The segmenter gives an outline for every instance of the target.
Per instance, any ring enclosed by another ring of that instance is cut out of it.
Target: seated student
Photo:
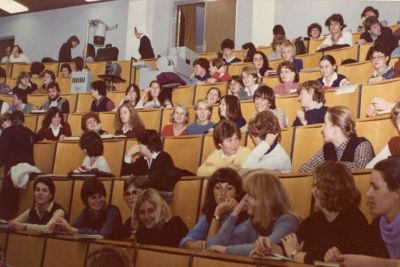
[[[296,71],[299,72],[303,69],[303,63],[301,59],[296,59],[295,57],[296,53],[296,49],[292,42],[291,42],[288,40],[287,40],[282,43],[282,45],[281,56],[284,61],[287,61],[294,64],[296,68]]]
[[[225,95],[223,98],[222,96],[219,107],[219,112],[220,120],[229,120],[235,123],[239,130],[240,129],[246,126],[246,121],[243,116],[241,110],[240,101],[236,96],[230,95]]]
[[[319,39],[321,38],[322,28],[320,24],[316,23],[313,23],[309,25],[307,29],[307,36],[309,36],[303,39],[307,40],[314,39]]]
[[[141,108],[148,109],[161,108],[165,107],[166,108],[171,108],[172,106],[171,102],[167,99],[166,100],[165,96],[162,92],[162,91],[160,83],[155,80],[154,80],[150,82],[149,88],[145,88],[145,94],[143,94],[143,96],[136,105],[135,108]]]
[[[79,234],[100,235],[108,239],[112,239],[119,238],[119,232],[122,225],[122,218],[119,210],[117,206],[107,204],[106,199],[106,190],[104,184],[96,177],[91,177],[93,178],[86,179],[83,184],[81,190],[81,199],[85,206],[85,207],[74,221],[70,224],[65,219],[59,218],[55,223],[56,232],[64,232],[73,235]]]
[[[318,80],[324,88],[325,89],[329,89],[333,87],[338,87],[351,85],[351,83],[344,75],[340,74],[337,73],[337,66],[336,61],[334,57],[330,55],[326,55],[320,58],[320,69],[322,77],[318,79]]]
[[[129,255],[124,249],[113,246],[100,246],[102,247],[93,251],[88,254],[88,258],[86,266],[89,267],[106,267],[110,266],[127,267],[133,267],[132,260]]]
[[[33,207],[27,210],[13,220],[9,221],[8,228],[13,230],[39,232],[52,232],[53,230],[50,226],[56,221],[60,218],[65,218],[66,216],[65,212],[61,206],[54,201],[56,187],[52,179],[48,177],[38,177],[34,182],[33,186],[34,196],[34,200]]]
[[[140,97],[140,92],[139,87],[135,84],[131,83],[133,84],[128,85],[128,86],[126,89],[124,98],[121,101],[116,109],[117,109],[123,105],[125,104],[129,104],[134,108],[135,108],[139,101]]]
[[[379,18],[379,10],[378,10],[371,6],[368,6],[363,9],[363,10],[360,17],[361,17],[360,21],[358,25],[357,31],[363,33],[365,32],[364,23],[366,18],[369,17],[373,16],[377,18]]]
[[[227,82],[230,78],[229,74],[227,72],[226,66],[224,65],[224,61],[220,58],[214,58],[210,61],[209,62],[209,72],[211,76],[207,81],[209,83],[223,82]]]
[[[87,131],[82,134],[79,143],[80,147],[86,155],[81,165],[78,169],[81,173],[88,172],[94,170],[98,170],[98,171],[110,173],[110,168],[106,160],[103,155],[104,149],[103,142],[100,136],[94,131]]]
[[[393,68],[389,65],[390,58],[390,54],[385,47],[379,44],[376,44],[370,48],[368,52],[368,57],[370,58],[374,68],[374,71],[368,81],[369,84],[377,82],[394,78],[395,73]]]
[[[242,100],[243,99],[247,99],[247,94],[244,90],[244,85],[243,85],[241,77],[238,75],[233,75],[227,83],[227,91],[231,93],[230,94],[235,96]]]
[[[219,88],[215,87],[210,87],[207,92],[206,95],[206,99],[209,105],[214,105],[219,103],[221,98],[221,92]]]
[[[344,23],[343,16],[340,14],[332,14],[325,22],[325,26],[328,27],[330,34],[326,36],[324,40],[321,44],[317,49],[318,50],[331,46],[336,45],[346,45],[351,46],[353,45],[352,34],[348,29],[345,29],[346,25]]]
[[[244,193],[242,187],[242,180],[238,173],[232,168],[227,167],[216,170],[208,180],[204,202],[202,205],[202,215],[197,223],[180,242],[180,247],[197,251],[201,251],[206,248],[207,240],[216,234],[222,224],[244,196]]]
[[[141,175],[149,175],[151,180],[152,187],[162,191],[172,191],[177,181],[176,173],[177,169],[174,165],[173,160],[169,154],[162,150],[163,145],[159,133],[155,130],[145,130],[138,138],[138,144],[126,150],[122,167],[121,175],[128,175],[130,174],[134,176]],[[138,159],[134,160],[131,158],[136,155],[140,155]]]
[[[69,101],[66,99],[60,96],[61,92],[58,83],[54,82],[51,82],[47,87],[47,93],[49,101],[45,102],[40,108],[41,109],[46,111],[46,112],[52,107],[56,107],[63,113],[69,113],[70,109],[69,108]]]
[[[392,156],[392,157],[399,156],[400,156],[400,152],[399,148],[400,136],[396,136],[391,138],[388,142],[382,149],[366,166],[366,168],[372,168],[380,161]],[[398,133],[400,133],[400,102],[398,102],[393,108],[391,111],[391,120]]]
[[[248,256],[253,248],[258,237],[267,234],[270,241],[277,245],[283,237],[290,233],[297,231],[299,225],[299,221],[292,211],[285,191],[278,178],[266,171],[260,169],[249,172],[243,179],[243,188],[246,194],[225,221],[218,232],[208,243],[210,246],[208,250],[222,253]],[[246,211],[250,218],[237,225],[238,215],[243,211]]]
[[[267,77],[272,70],[269,66],[269,64],[268,60],[266,56],[263,52],[260,51],[256,51],[253,56],[253,63],[254,67],[256,67],[258,71],[258,75],[260,78],[263,77]]]
[[[181,239],[185,236],[188,231],[187,227],[180,217],[172,215],[170,208],[166,202],[156,190],[152,188],[148,188],[139,196],[136,205],[133,219],[136,241],[141,244],[156,245],[174,247],[178,247]]]
[[[29,61],[27,57],[23,52],[20,46],[18,45],[14,45],[12,49],[11,56],[10,54],[9,61],[11,63],[28,63]]]
[[[76,71],[81,71],[83,70],[84,62],[83,58],[78,56],[79,57],[75,57],[72,59],[73,69]],[[86,65],[86,69],[88,69],[89,71],[89,69]]]
[[[255,147],[241,167],[246,168],[250,168],[252,169],[259,168],[265,169],[273,171],[286,172],[291,172],[291,160],[287,153],[279,143],[281,136],[281,131],[278,119],[270,110],[259,112],[249,123],[248,130],[255,145]]]
[[[275,35],[271,44],[273,51],[271,54],[267,55],[267,57],[269,61],[281,59],[282,44],[285,42],[286,38],[284,35],[276,35],[276,37]]]
[[[342,252],[339,247],[333,251],[333,261],[337,261],[343,266],[383,267],[396,267],[400,262],[400,239],[398,238],[400,214],[400,205],[399,201],[400,183],[399,176],[400,178],[400,161],[398,157],[386,159],[375,165],[370,177],[370,186],[367,195],[367,199],[371,212],[375,217],[370,226],[368,248],[367,256],[351,254],[345,254],[348,252]]]
[[[182,105],[178,104],[173,107],[170,117],[170,120],[171,124],[168,124],[163,127],[161,131],[161,137],[180,136],[186,135],[188,134],[187,130],[187,126],[189,119],[189,114],[187,108]]]
[[[27,92],[22,89],[16,88],[18,89],[13,90],[13,100],[12,98],[13,104],[9,107],[8,112],[12,112],[16,110],[19,110],[26,114],[28,114],[32,111],[33,107],[33,105],[32,104],[27,102]]]
[[[36,142],[46,139],[47,140],[59,141],[63,141],[65,137],[68,137],[72,135],[71,131],[70,126],[64,119],[63,115],[60,110],[56,107],[51,107],[43,120],[41,129],[40,129],[35,138]]]
[[[241,133],[239,129],[233,121],[229,120],[223,120],[214,126],[213,137],[214,143],[217,150],[211,153],[198,169],[196,174],[199,176],[209,176],[213,174],[218,168],[225,167],[229,166],[235,168],[239,168],[245,161],[250,153],[250,150],[246,147],[242,147],[240,144]]]
[[[369,239],[368,222],[362,213],[359,208],[361,197],[360,192],[357,190],[353,176],[350,170],[344,165],[338,162],[329,161],[320,165],[315,169],[313,177],[314,179],[312,192],[315,200],[315,204],[317,211],[308,216],[300,225],[296,233],[292,233],[282,238],[283,248],[271,244],[267,237],[262,237],[257,240],[255,249],[253,255],[263,256],[273,251],[290,257],[299,262],[303,262],[307,264],[312,264],[316,261],[333,261],[329,256],[330,252],[334,246],[345,253],[353,253],[358,254],[366,252],[366,247],[372,245],[368,243]]]
[[[107,96],[106,85],[104,81],[98,80],[91,83],[91,93],[93,100],[91,106],[90,111],[97,112],[102,112],[111,111],[113,110],[115,106],[113,102]]]
[[[98,114],[94,112],[87,112],[89,113],[85,113],[81,118],[81,128],[83,132],[92,131],[94,131],[101,136],[101,135],[105,135],[110,134],[101,128],[101,122]]]
[[[245,91],[247,95],[247,99],[249,99],[253,96],[256,89],[260,86],[258,83],[258,71],[256,67],[252,66],[245,66],[242,70],[241,74],[242,80],[244,87],[244,91]]]
[[[0,137],[4,130],[12,125],[12,120],[11,113],[7,113],[9,112],[2,114],[0,117]]]
[[[145,128],[142,121],[139,116],[136,110],[132,106],[128,104],[124,104],[124,105],[118,108],[115,117],[115,126],[116,130],[115,135],[124,135],[130,138],[137,138],[140,134],[144,132]]]
[[[13,89],[13,91],[18,88],[26,91],[28,93],[26,94],[31,94],[33,92],[38,88],[36,84],[31,82],[30,79],[30,75],[26,72],[21,72],[18,74],[16,86]]]
[[[325,144],[318,152],[299,169],[300,172],[311,172],[320,164],[327,161],[340,161],[352,170],[365,168],[366,164],[375,156],[371,143],[364,137],[357,137],[355,130],[355,123],[350,110],[346,107],[342,106],[335,106],[328,109],[325,115],[324,122],[322,129],[322,133]]]
[[[328,108],[323,104],[325,103],[324,90],[319,82],[310,80],[305,82],[301,83],[298,88],[297,93],[299,96],[299,100],[301,104],[301,109],[297,111],[295,121],[293,122],[293,126],[301,126],[315,124],[324,122],[325,115]]]
[[[210,121],[213,107],[209,105],[207,101],[205,99],[201,99],[196,102],[196,103],[194,107],[195,113],[195,122],[188,125],[187,128],[187,134],[190,135],[203,134],[207,133],[210,129],[214,127],[214,122]]]
[[[48,93],[47,89],[50,84],[50,83],[54,83],[56,81],[56,77],[54,72],[50,70],[46,70],[44,71],[43,80],[43,84],[41,88],[39,88],[32,93],[37,94],[46,94]]]
[[[255,106],[256,112],[259,113],[263,111],[269,110],[278,118],[279,124],[281,128],[285,128],[288,127],[288,121],[287,117],[285,113],[282,109],[277,107],[275,101],[275,95],[273,89],[265,85],[261,85],[255,92],[253,97],[253,101]]]
[[[372,42],[375,44],[379,44],[386,47],[390,55],[397,46],[397,39],[394,35],[391,28],[382,26],[377,17],[373,16],[370,16],[365,19],[364,24],[365,32],[362,33],[358,42],[358,44],[363,44]]]
[[[256,52],[256,48],[254,44],[250,42],[248,42],[242,45],[242,49],[244,57],[243,63],[244,62],[252,62],[253,60],[254,53]]]
[[[234,46],[234,41],[230,39],[224,39],[221,43],[220,47],[221,47],[222,58],[224,62],[225,65],[229,65],[234,63],[238,63],[242,61],[233,54]]]
[[[290,95],[297,90],[297,88],[299,80],[299,74],[294,64],[288,61],[283,61],[278,65],[278,69],[277,72],[279,75],[279,79],[281,83],[274,88],[275,95],[278,96],[286,96]]]
[[[36,79],[40,78],[40,77],[45,69],[45,65],[43,63],[35,61],[31,63],[30,72],[31,78],[35,78]]]
[[[121,237],[126,238],[133,238],[134,236],[133,226],[132,222],[132,218],[134,215],[135,206],[139,196],[144,190],[150,187],[150,179],[146,176],[133,176],[124,180],[124,184],[123,188],[124,192],[124,199],[130,210],[131,211],[130,216],[125,222],[122,227],[121,232]]]
[[[209,62],[207,59],[203,58],[197,58],[197,59],[193,61],[193,71],[191,75],[192,80],[193,79],[195,83],[200,84],[204,83],[211,77],[208,71],[209,67]]]
[[[71,78],[71,74],[72,70],[70,64],[68,63],[63,63],[60,68],[60,77],[63,78]]]

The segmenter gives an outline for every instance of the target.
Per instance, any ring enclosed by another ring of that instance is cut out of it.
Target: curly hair
[[[199,58],[193,61],[193,68],[195,65],[199,65],[201,68],[205,69],[208,74],[209,65],[209,61],[205,58]]]
[[[278,136],[276,140],[279,142],[281,137],[281,130],[278,119],[271,111],[267,110],[268,111],[263,111],[257,114],[254,118],[250,120],[248,127],[248,131],[252,137],[258,137],[264,141],[267,135],[268,134],[278,134]]]
[[[322,207],[332,212],[339,212],[348,208],[357,207],[359,206],[361,198],[360,192],[357,190],[351,170],[346,166],[339,162],[328,161],[317,166],[313,173],[315,190],[315,197],[317,197]]]
[[[135,128],[140,125],[144,126],[143,125],[143,123],[139,116],[138,112],[130,105],[128,104],[124,104],[118,108],[116,113],[115,116],[115,127],[117,130],[121,130],[123,126],[123,124],[120,117],[120,112],[122,108],[126,108],[128,109],[130,113],[130,117],[129,122],[130,127]]]
[[[101,138],[96,132],[92,131],[85,131],[80,138],[80,144],[79,142],[80,147],[82,150],[86,149],[86,152],[89,157],[95,157],[103,155],[104,151],[104,148],[103,143]]]
[[[90,118],[94,118],[97,122],[99,125],[101,122],[101,121],[98,114],[96,112],[92,112],[92,111],[84,114],[81,118],[81,128],[84,132],[87,131],[86,123]]]

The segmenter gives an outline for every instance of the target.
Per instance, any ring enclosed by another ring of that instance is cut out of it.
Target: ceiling
[[[42,11],[62,8],[75,6],[82,5],[98,3],[101,2],[112,1],[114,0],[103,0],[95,2],[89,3],[90,2],[85,2],[85,0],[15,0],[18,2],[24,5],[29,8],[28,12],[19,13],[15,14],[10,14],[0,9],[0,17],[2,17],[22,14],[27,13]]]

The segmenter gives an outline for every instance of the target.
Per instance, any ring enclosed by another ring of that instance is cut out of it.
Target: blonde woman
[[[155,189],[150,188],[143,191],[136,203],[133,221],[135,232],[135,236],[138,243],[174,247],[178,247],[180,241],[187,233],[188,229],[180,217],[174,216],[173,218],[170,208],[166,202]]]
[[[180,104],[177,104],[173,109],[171,114],[170,119],[171,124],[165,125],[162,130],[161,132],[161,136],[163,137],[176,136],[180,136],[187,135],[187,125],[189,120],[189,116],[188,111],[186,107]]]
[[[214,127],[214,122],[210,121],[213,107],[209,105],[206,99],[201,99],[196,102],[196,103],[194,107],[195,111],[195,122],[191,124],[188,125],[187,130],[188,134],[190,135],[203,134],[207,133],[210,129]]]
[[[255,242],[259,236],[268,236],[272,243],[278,244],[281,239],[288,234],[294,232],[298,229],[299,223],[297,217],[293,214],[285,191],[278,178],[266,171],[258,169],[247,174],[244,178],[243,188],[246,194],[222,225],[217,235],[209,241],[210,246],[208,250],[223,253],[248,256],[255,246]],[[250,218],[237,225],[238,216],[245,209]]]

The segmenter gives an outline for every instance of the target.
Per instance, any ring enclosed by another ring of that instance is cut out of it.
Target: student
[[[400,136],[396,136],[391,138],[388,142],[382,149],[366,166],[367,169],[372,168],[380,161],[392,156],[400,156],[400,152],[398,143],[400,140]],[[392,124],[396,129],[399,134],[400,130],[400,115],[399,117],[400,111],[400,102],[398,102],[393,108],[390,115]]]
[[[115,126],[116,130],[115,135],[124,135],[130,138],[137,138],[140,134],[144,132],[145,128],[142,121],[139,116],[136,110],[132,106],[128,104],[124,104],[124,105],[118,108],[115,117]]]
[[[361,14],[361,18],[358,26],[357,31],[363,33],[365,32],[364,23],[367,17],[371,17],[373,16],[377,18],[379,18],[379,10],[378,10],[371,6],[366,6],[368,7],[365,7]]]
[[[19,110],[26,114],[28,114],[33,110],[33,106],[32,104],[27,102],[27,92],[22,89],[16,88],[18,89],[13,90],[13,100],[12,98],[13,104],[9,107],[8,112],[12,112],[16,110]],[[6,106],[5,104],[2,105]]]
[[[46,111],[46,112],[52,107],[56,107],[63,113],[69,113],[70,109],[69,108],[69,101],[66,99],[60,96],[61,92],[58,83],[54,82],[51,82],[47,87],[47,93],[49,101],[45,102],[40,108],[41,109]]]
[[[321,76],[318,80],[325,89],[327,89],[351,85],[351,83],[344,75],[340,74],[337,73],[337,69],[338,69],[335,58],[330,55],[326,55],[321,57],[320,62],[320,69],[322,77]]]
[[[193,77],[194,79],[197,84],[201,84],[206,82],[211,77],[208,70],[209,68],[209,62],[207,59],[203,58],[199,58],[193,61],[193,72],[191,75],[192,79]]]
[[[252,66],[245,66],[242,70],[241,74],[242,80],[244,86],[244,90],[246,93],[248,98],[251,98],[254,94],[255,90],[259,87],[258,80],[258,71],[256,67]]]
[[[220,47],[221,47],[222,58],[225,65],[229,65],[234,63],[238,63],[242,61],[233,54],[234,46],[234,41],[230,39],[224,39],[221,43]]]
[[[351,170],[341,163],[329,161],[319,165],[315,170],[313,176],[313,187],[312,192],[315,200],[315,204],[317,211],[308,216],[301,224],[297,232],[289,234],[282,239],[283,248],[275,245],[269,245],[270,241],[264,237],[257,239],[254,255],[263,256],[271,250],[280,254],[284,254],[298,262],[303,262],[307,264],[312,264],[316,261],[326,261],[330,262],[334,261],[329,255],[334,247],[346,253],[354,253],[358,254],[366,252],[366,247],[372,245],[368,243],[369,239],[369,234],[368,223],[365,217],[359,208],[361,197],[360,192],[357,190]]]
[[[390,54],[385,47],[379,44],[376,44],[370,48],[368,52],[368,55],[373,65],[374,69],[374,71],[368,81],[369,84],[373,83],[394,78],[394,73],[395,75],[394,69],[390,66],[389,65],[390,58]]]
[[[371,212],[375,218],[371,224],[370,229],[370,239],[367,244],[369,249],[367,256],[351,254],[346,254],[337,247],[332,254],[333,261],[338,261],[342,266],[385,267],[396,267],[400,262],[399,247],[400,249],[399,239],[397,235],[399,227],[400,212],[399,193],[400,162],[399,158],[394,157],[382,161],[376,164],[371,174],[370,185],[367,195],[367,199]]]
[[[121,237],[126,238],[133,238],[134,234],[132,220],[134,213],[135,208],[138,198],[142,192],[150,186],[150,179],[146,176],[132,176],[124,181],[124,187],[123,185],[124,195],[124,199],[130,210],[130,216],[125,222],[121,230]]]
[[[221,92],[219,88],[214,86],[209,88],[206,94],[206,99],[209,105],[214,105],[219,103],[221,98]]]
[[[236,96],[230,95],[225,95],[223,98],[222,96],[219,107],[219,112],[220,120],[229,120],[234,122],[239,129],[243,128],[246,124],[246,121],[243,116],[241,110],[240,101]]]
[[[247,94],[244,90],[244,86],[241,77],[238,75],[233,75],[227,83],[227,91],[231,93],[230,94],[235,96],[242,100],[243,99],[247,99]]]
[[[18,74],[16,86],[13,89],[13,91],[18,88],[26,91],[27,94],[30,94],[37,90],[38,88],[36,84],[31,82],[30,79],[30,75],[26,72],[21,72]]]
[[[54,202],[55,192],[56,188],[54,183],[52,179],[48,177],[40,177],[35,180],[33,184],[34,200],[33,207],[27,210],[21,214],[16,218],[8,222],[8,228],[14,230],[34,232],[52,232],[53,230],[50,226],[56,221],[60,218],[65,218],[66,216],[65,212],[62,207],[58,203]]]
[[[226,66],[221,58],[213,58],[209,63],[209,72],[211,76],[207,81],[209,83],[223,82],[227,82],[230,78],[229,74],[227,72]]]
[[[51,107],[44,118],[42,123],[42,127],[36,135],[36,142],[41,141],[45,139],[55,141],[63,141],[65,137],[68,137],[72,135],[70,126],[64,119],[63,115],[60,110],[56,107]]]
[[[325,104],[324,90],[319,82],[310,80],[300,84],[297,90],[297,94],[299,95],[299,100],[301,104],[301,108],[296,113],[296,118],[294,122],[293,121],[293,126],[302,126],[320,123],[324,123],[325,114],[328,109],[324,104]]]
[[[93,100],[91,106],[90,111],[97,112],[102,112],[111,111],[113,110],[115,106],[113,102],[107,96],[106,85],[104,81],[98,80],[91,83],[91,93]]]
[[[299,72],[303,69],[303,63],[301,59],[296,59],[295,57],[296,53],[296,49],[294,45],[288,40],[287,40],[282,43],[282,45],[281,56],[284,61],[287,61],[294,64],[296,68],[296,71]]]
[[[253,169],[260,168],[270,170],[270,171],[287,172],[291,172],[291,163],[290,158],[284,148],[279,144],[281,137],[281,131],[277,117],[272,112],[267,110],[259,113],[249,122],[248,131],[255,145],[255,147],[241,167]]]
[[[252,62],[253,60],[254,53],[256,52],[256,48],[254,44],[250,42],[248,42],[242,45],[242,49],[244,57],[243,63],[244,62]]]
[[[47,89],[50,84],[50,83],[54,83],[56,81],[56,77],[54,72],[50,70],[46,70],[44,71],[43,80],[43,84],[41,88],[33,92],[36,94],[47,94]]]
[[[261,85],[255,92],[253,97],[253,101],[255,106],[256,112],[259,113],[263,111],[269,110],[278,118],[279,124],[281,128],[285,128],[288,127],[288,120],[286,115],[284,111],[276,106],[275,97],[275,95],[273,89],[265,85]]]
[[[11,63],[28,63],[29,61],[25,54],[23,54],[23,52],[20,46],[18,45],[14,45],[12,49],[11,56],[10,54],[9,61]]]
[[[287,96],[293,94],[297,89],[298,84],[299,80],[299,74],[294,64],[288,61],[284,61],[279,64],[277,72],[278,73],[281,84],[277,85],[274,89],[275,95],[278,96]]]
[[[177,104],[172,110],[170,117],[170,120],[171,124],[169,124],[165,125],[161,131],[161,136],[163,137],[178,136],[183,136],[188,134],[187,129],[187,125],[189,121],[189,114],[187,109],[184,105]]]
[[[78,37],[74,35],[72,36],[70,36],[66,42],[62,45],[59,51],[58,62],[72,62],[72,57],[71,52],[73,48],[78,47],[76,46],[80,44],[80,41]]]
[[[264,77],[268,77],[270,72],[273,70],[269,67],[269,63],[268,60],[266,56],[263,52],[259,51],[256,51],[253,56],[253,66],[254,66],[258,69],[259,73],[258,74],[259,78]]]
[[[351,169],[360,169],[365,168],[366,164],[374,157],[374,152],[371,144],[365,137],[357,137],[355,130],[355,123],[350,110],[346,107],[342,106],[335,106],[328,109],[325,115],[324,122],[322,129],[322,133],[325,144],[318,152],[299,169],[300,172],[311,172],[320,164],[329,160],[341,162]]]
[[[216,235],[209,242],[210,245],[208,250],[222,253],[248,256],[253,248],[258,237],[266,234],[273,244],[278,244],[283,237],[290,233],[294,232],[298,229],[299,223],[298,219],[294,216],[289,203],[287,195],[278,178],[264,170],[255,170],[248,173],[243,179],[243,188],[246,194],[225,221]],[[238,216],[245,209],[250,218],[237,225]]]
[[[104,149],[103,142],[100,136],[96,132],[92,131],[85,131],[80,138],[79,146],[83,151],[86,155],[83,161],[81,166],[79,167],[79,171],[83,173],[92,171],[93,170],[98,170],[98,171],[110,173],[110,168],[104,156],[103,157]]]
[[[207,133],[210,129],[214,127],[214,122],[210,121],[213,107],[208,104],[207,100],[203,99],[199,99],[196,103],[194,107],[195,113],[195,122],[188,125],[187,128],[187,134],[190,135],[203,134]]]
[[[142,98],[138,102],[135,107],[137,109],[142,108],[147,109],[164,108],[173,108],[171,103],[168,99],[167,100],[162,92],[162,91],[160,83],[155,80],[154,80],[150,82],[149,88],[146,88]]]
[[[140,42],[138,50],[142,59],[150,59],[155,58],[155,55],[152,47],[151,42],[147,35],[145,34],[144,29],[142,26],[135,26],[134,31],[136,38],[140,40]]]
[[[31,78],[33,78],[37,79],[41,77],[42,74],[43,76],[43,72],[45,69],[45,65],[43,63],[35,61],[31,63],[30,72]]]
[[[89,113],[85,113],[81,118],[81,128],[83,132],[92,131],[94,131],[101,136],[101,135],[105,135],[109,134],[109,133],[101,129],[101,122],[98,114],[94,112],[87,112]]]
[[[229,215],[237,205],[243,197],[244,193],[242,187],[242,180],[238,173],[233,169],[228,167],[216,170],[208,180],[204,202],[202,205],[202,215],[197,223],[180,242],[180,247],[197,251],[201,251],[205,249],[207,244],[207,240],[216,234],[221,226]]]
[[[129,84],[125,92],[125,96],[124,97],[119,104],[117,108],[118,108],[125,104],[129,104],[134,108],[135,108],[139,101],[140,97],[140,92],[139,87],[135,84]]]
[[[7,113],[9,112],[2,114],[0,117],[0,137],[4,130],[12,125],[11,113]]]
[[[316,23],[313,23],[309,25],[307,29],[307,33],[308,39],[319,39],[321,38],[322,28],[320,24]]]
[[[246,147],[242,147],[240,144],[241,133],[239,129],[233,121],[229,120],[222,120],[214,127],[213,136],[214,143],[217,150],[211,153],[198,169],[197,172],[197,176],[209,176],[213,174],[216,169],[223,167],[230,166],[234,168],[239,168],[245,161],[250,153],[250,150]]]
[[[271,44],[273,51],[271,54],[267,55],[267,57],[269,61],[281,59],[282,45],[286,39],[286,37],[282,35],[276,35],[276,37],[275,35]]]
[[[61,78],[71,78],[71,74],[72,70],[70,64],[68,63],[63,63],[60,68],[60,74]]]
[[[114,239],[119,237],[119,232],[122,225],[122,221],[120,211],[116,206],[107,204],[106,199],[106,190],[104,184],[95,176],[84,181],[81,191],[81,199],[85,206],[84,208],[75,220],[70,224],[65,219],[59,218],[55,223],[56,231],[66,233],[72,235],[81,234],[100,235],[108,239]]]
[[[317,49],[318,50],[331,46],[336,45],[345,45],[352,46],[353,44],[352,38],[352,34],[349,30],[345,29],[346,25],[344,23],[343,16],[340,14],[332,14],[325,22],[325,26],[329,28],[330,34],[331,35],[327,35],[324,40],[321,44]]]
[[[137,201],[133,220],[135,232],[135,236],[138,243],[143,244],[156,245],[172,247],[178,247],[180,241],[186,234],[188,230],[187,227],[180,217],[176,216],[172,216],[171,210],[166,202],[156,190],[152,188],[148,188],[140,195]]]

